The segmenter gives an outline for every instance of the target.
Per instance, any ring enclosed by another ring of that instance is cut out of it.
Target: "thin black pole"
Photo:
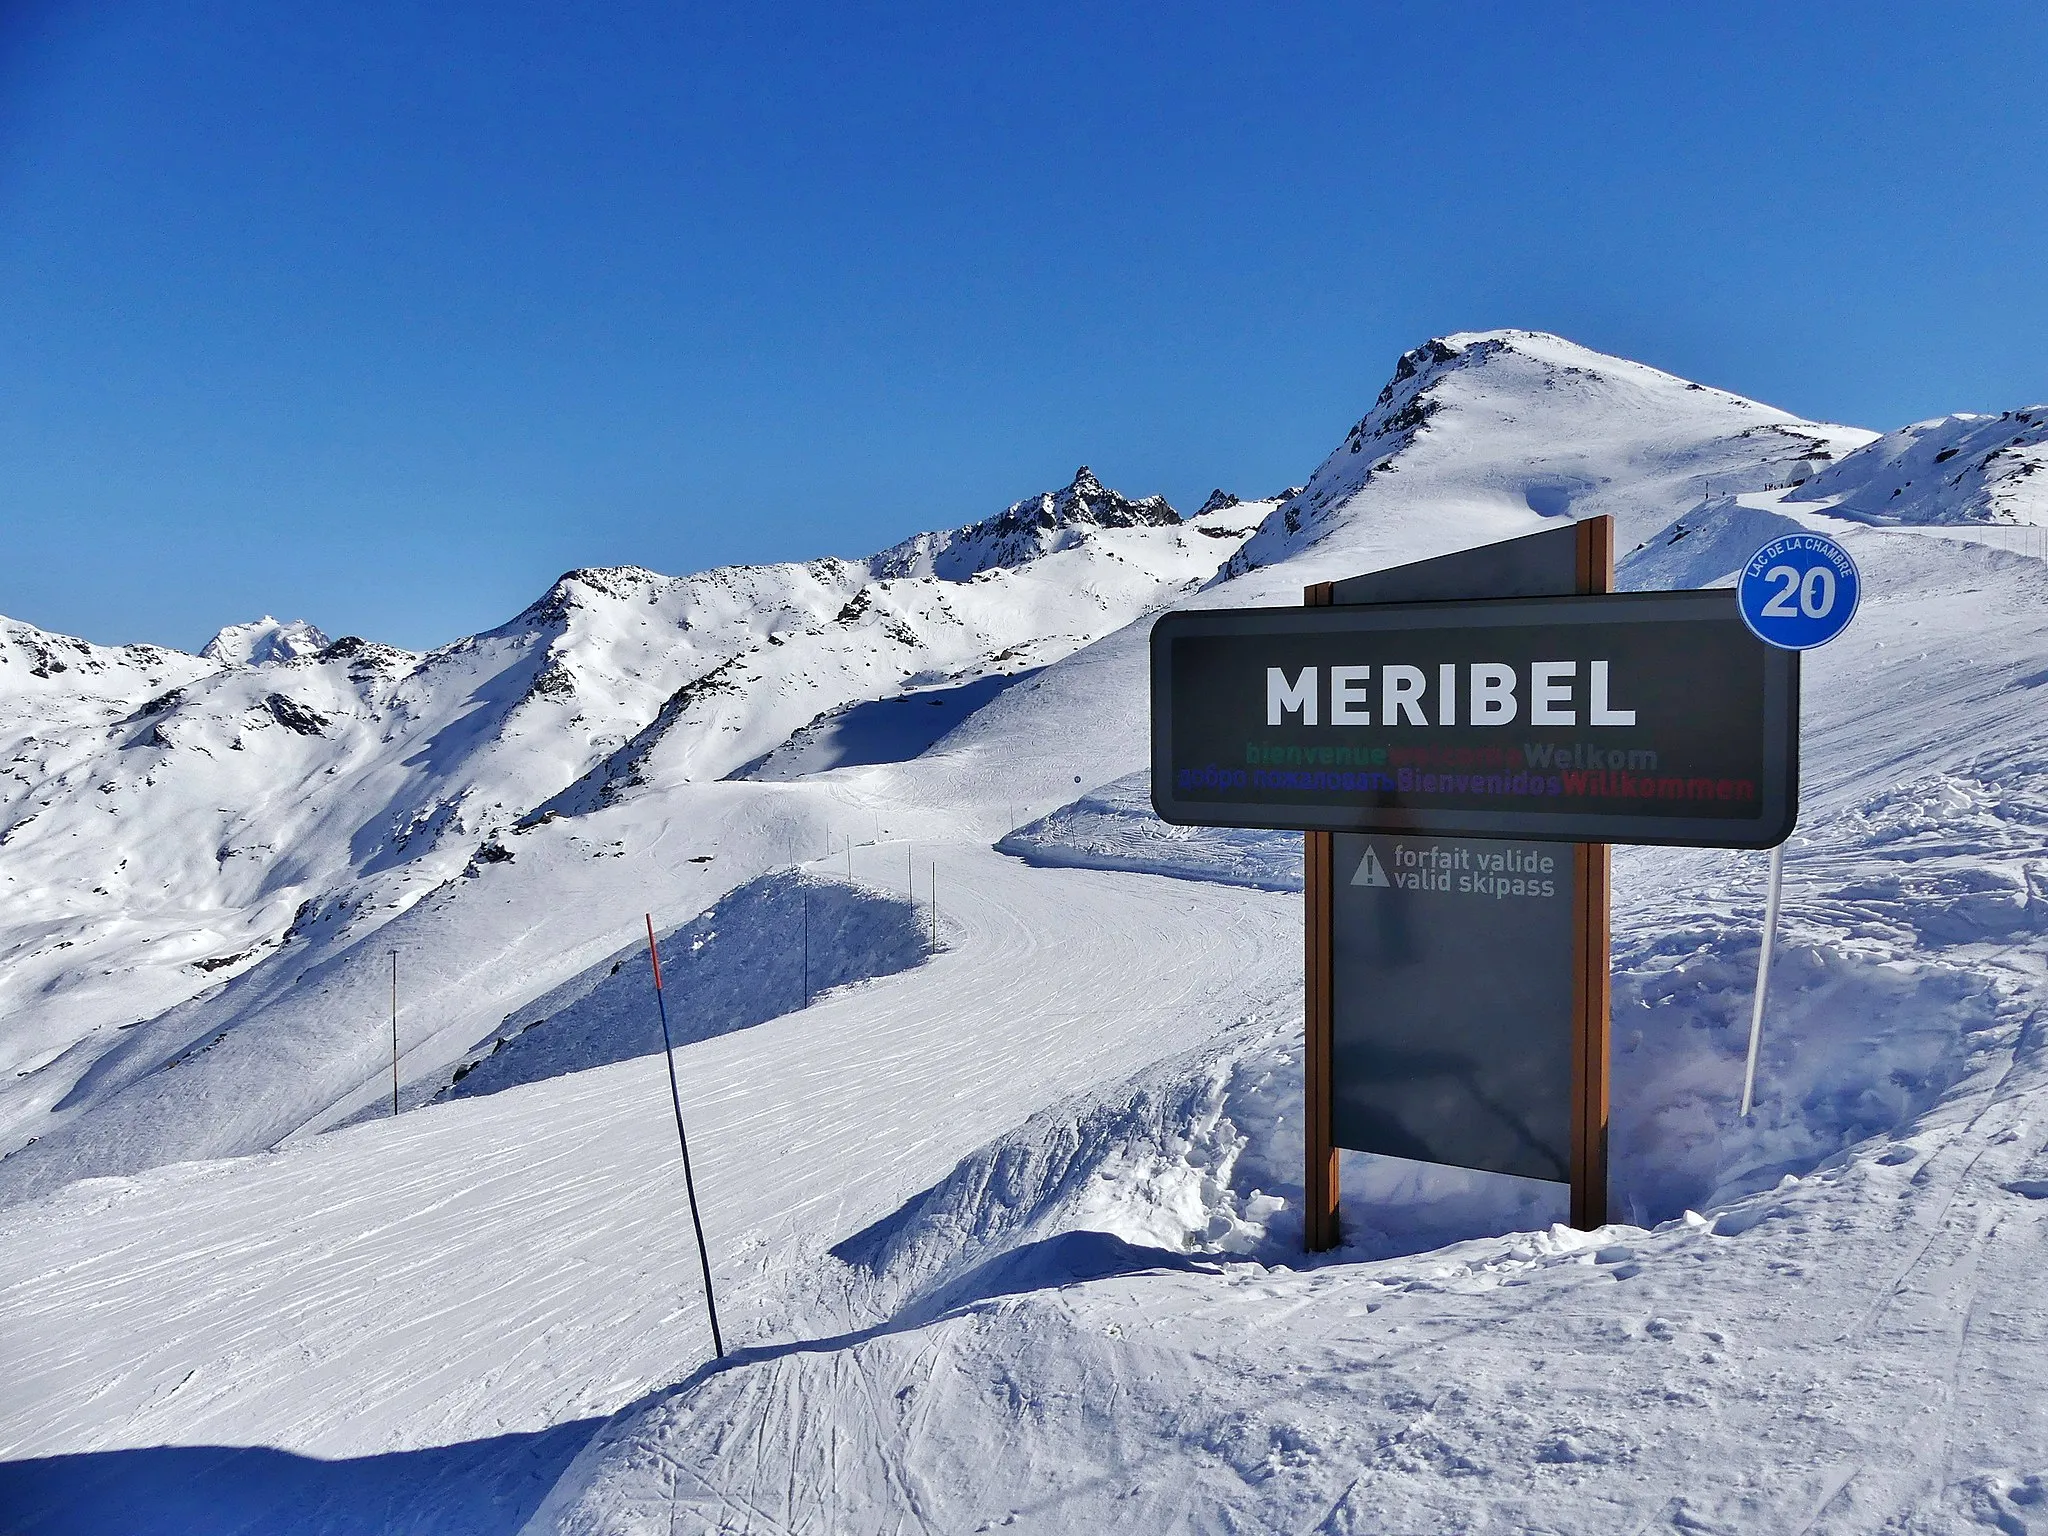
[[[665,1009],[658,952],[650,914],[646,914],[646,920],[654,982],[664,1041],[664,1051],[691,1215],[700,1257],[709,1322],[716,1356],[722,1360],[724,1352],[715,1309],[715,1300],[707,1248],[696,1198],[673,1058],[673,1048]]]
[[[807,1009],[810,1001],[808,982],[808,897],[807,886],[800,886],[801,918],[801,964],[803,1007]]]
[[[398,1115],[399,1094],[398,1069],[399,1048],[397,1015],[398,1007],[398,952],[391,951],[391,1009],[390,1014],[392,1046],[392,1118]]]
[[[931,926],[930,953],[935,957],[938,920],[938,909],[936,887],[936,862],[932,866]]]

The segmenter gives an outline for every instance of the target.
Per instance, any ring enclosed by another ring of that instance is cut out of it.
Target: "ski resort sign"
[[[1512,540],[1307,588],[1303,608],[1174,613],[1151,633],[1153,805],[1169,823],[1304,830],[1304,1243],[1318,1251],[1338,1242],[1338,1148],[1568,1183],[1572,1224],[1590,1230],[1608,1219],[1610,843],[1625,842],[1752,848],[1780,845],[1797,815],[1798,654],[1752,631],[1730,591],[1614,595],[1612,521],[1599,516]],[[1825,607],[1827,578],[1797,576],[1794,591]]]
[[[1798,654],[1759,640],[1727,590],[1181,612],[1162,617],[1151,634],[1154,806],[1168,823],[1587,842],[1766,848],[1784,840],[1797,816]]]

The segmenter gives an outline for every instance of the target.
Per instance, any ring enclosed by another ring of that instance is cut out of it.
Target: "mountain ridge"
[[[576,568],[506,623],[418,656],[350,637],[270,667],[234,669],[158,651],[129,657],[121,693],[16,767],[0,835],[0,938],[18,957],[0,981],[0,1004],[35,1022],[1,1047],[15,1075],[0,1081],[0,1149],[44,1133],[35,1161],[57,1174],[49,1132],[148,1082],[158,1125],[216,1069],[240,1058],[228,1045],[266,1009],[291,1014],[297,975],[355,976],[391,924],[446,926],[490,890],[541,878],[550,860],[617,857],[602,829],[658,819],[862,703],[987,682],[986,700],[917,759],[985,784],[1008,774],[1021,798],[1041,795],[1070,751],[1055,720],[1092,692],[1115,717],[1083,767],[1110,780],[1142,765],[1143,616],[1171,603],[1298,602],[1301,585],[1612,511],[1623,529],[1658,530],[1722,499],[1781,500],[1877,435],[1810,422],[1534,331],[1460,333],[1405,352],[1376,401],[1302,487],[1283,499],[1217,505],[1186,519],[1160,497],[1123,498],[1083,468],[1064,489],[1024,498],[992,517],[858,559],[730,567],[675,578],[634,566]],[[799,782],[735,783],[711,802],[778,811],[685,883],[722,889],[804,851],[821,812]],[[146,1042],[182,1039],[184,1021],[224,1036],[218,1049],[166,1078]],[[91,1075],[117,1030],[156,1021],[122,1041],[134,1069]],[[850,768],[817,776],[835,798],[860,775]],[[239,1142],[180,1143],[183,1155],[220,1155]],[[121,1159],[157,1157],[138,1125]],[[299,1051],[344,1022],[299,1025]],[[97,842],[110,850],[99,865],[75,853]]]

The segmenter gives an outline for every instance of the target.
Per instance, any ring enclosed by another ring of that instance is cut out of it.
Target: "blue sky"
[[[871,551],[916,529],[970,521],[1091,464],[1107,483],[1191,506],[1214,484],[1257,495],[1302,478],[1370,404],[1400,351],[1436,333],[1512,324],[1546,329],[1806,414],[1883,428],[1953,409],[2002,409],[2048,398],[2048,24],[2038,6],[1466,6],[448,5],[16,0],[0,22],[0,613],[94,639],[199,646],[218,625],[265,611],[418,647],[503,621],[570,566],[634,562],[665,570]]]

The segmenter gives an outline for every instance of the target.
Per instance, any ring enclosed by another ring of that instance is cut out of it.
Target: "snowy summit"
[[[1020,566],[1056,550],[1076,547],[1094,530],[1171,527],[1182,522],[1179,514],[1161,495],[1132,500],[1102,486],[1085,464],[1066,488],[1021,499],[998,514],[966,528],[943,533],[920,534],[875,557],[878,575],[937,575],[957,580],[989,568]]]
[[[256,621],[226,626],[217,632],[199,654],[206,659],[228,666],[264,666],[272,663],[294,661],[310,657],[325,649],[332,642],[317,628],[303,619],[285,623],[266,615]]]

